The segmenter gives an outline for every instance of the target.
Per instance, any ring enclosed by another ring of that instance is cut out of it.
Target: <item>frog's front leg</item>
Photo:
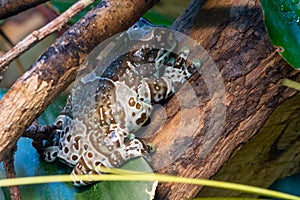
[[[57,158],[59,150],[59,139],[62,138],[63,133],[64,135],[64,130],[61,130],[62,125],[65,118],[65,116],[64,114],[60,114],[57,118],[54,124],[58,127],[60,128],[55,131],[56,138],[55,136],[51,141],[46,141],[43,148],[43,157],[45,161],[50,162],[54,162]]]
[[[143,78],[140,83],[138,87],[138,91],[137,91],[139,99],[147,103],[159,103],[164,100],[165,100],[177,91],[183,84],[196,70],[200,68],[201,64],[200,60],[194,59],[189,65],[187,59],[189,55],[190,51],[188,48],[184,47],[176,57],[172,57],[168,58],[167,63],[166,61],[165,71],[162,77]],[[160,68],[162,67],[157,67]]]
[[[70,124],[72,120],[71,121],[72,113],[72,97],[70,94],[67,99],[67,100],[66,104],[64,108],[56,119],[54,123],[58,128],[56,131],[55,137],[50,141],[46,141],[46,143],[44,145],[43,152],[43,156],[44,160],[48,162],[52,162],[56,160],[58,156],[59,148],[59,144],[66,132],[65,127],[67,127],[66,124]]]

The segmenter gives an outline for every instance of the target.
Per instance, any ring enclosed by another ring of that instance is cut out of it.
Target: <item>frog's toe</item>
[[[155,146],[151,143],[147,143],[147,152],[148,150],[149,154],[152,154],[156,152],[156,150]]]
[[[58,146],[49,146],[51,147],[44,148],[43,157],[47,162],[52,162],[56,160],[58,154],[59,148]]]
[[[135,134],[132,134],[132,133],[128,135],[126,139],[126,141],[130,141],[134,139],[135,139]]]
[[[71,177],[73,181],[74,186],[80,187],[81,186],[85,186],[93,183],[93,181],[79,179],[78,175],[81,175],[94,174],[94,171],[88,167],[83,157],[81,157],[73,169],[71,175]]]
[[[196,58],[194,59],[193,59],[191,64],[187,69],[189,76],[190,76],[198,70],[202,65],[202,63],[200,59]]]
[[[186,46],[185,46],[181,48],[179,54],[179,58],[181,58],[185,60],[187,60],[187,59],[190,54],[190,50],[191,52],[190,48],[189,48]]]

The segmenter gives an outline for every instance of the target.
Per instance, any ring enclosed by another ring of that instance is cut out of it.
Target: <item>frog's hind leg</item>
[[[96,174],[95,171],[88,166],[84,158],[85,157],[81,157],[77,163],[74,167],[72,171],[71,176],[74,185],[79,187],[80,186],[85,186],[93,183],[92,181],[84,180],[80,179],[77,175],[81,175]]]
[[[110,167],[108,168],[116,167],[120,167],[129,160],[139,157],[143,157],[148,161],[150,160],[149,155],[154,149],[143,141],[135,138],[126,141],[123,145],[118,148],[112,153],[104,160],[102,162],[98,161],[92,161],[91,155],[87,152],[82,156],[73,169],[71,176],[73,180],[75,186],[83,186],[88,185],[94,183],[94,181],[88,180],[83,180],[78,177],[78,175],[92,175],[103,174],[99,167]]]

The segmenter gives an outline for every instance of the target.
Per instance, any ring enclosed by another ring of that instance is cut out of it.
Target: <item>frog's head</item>
[[[137,41],[142,43],[145,44],[146,49],[147,47],[157,49],[162,49],[171,52],[176,47],[177,43],[175,36],[175,32],[170,29],[167,28],[162,26],[153,25],[151,22],[144,18],[140,18],[140,20],[133,25],[127,32],[128,36],[131,41]]]

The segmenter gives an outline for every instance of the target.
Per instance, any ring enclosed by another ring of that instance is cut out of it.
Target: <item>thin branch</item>
[[[4,51],[7,51],[14,46],[13,42],[10,40],[2,30],[0,30],[0,34],[8,44],[9,48]],[[21,74],[25,73],[25,71],[20,60],[20,59],[17,58],[16,61],[17,68],[20,74]],[[2,78],[2,77],[1,75],[0,78],[0,82]]]
[[[13,0],[15,1],[9,0],[1,0],[0,3],[0,19],[4,19],[8,17],[12,16],[28,9],[43,3],[49,1],[47,0]]]
[[[38,42],[45,38],[45,37],[58,30],[60,30],[63,26],[65,24],[74,16],[80,12],[89,5],[91,4],[96,0],[79,0],[78,2],[73,5],[67,10],[64,13],[57,17],[57,18],[40,29],[34,31],[22,40],[6,53],[0,58],[0,72],[5,71],[7,68],[8,64],[9,64],[16,58],[36,44]]]
[[[16,178],[16,173],[14,165],[14,155],[17,148],[16,149],[16,145],[12,150],[6,157],[3,162],[6,175],[7,178]],[[10,186],[9,189],[11,200],[19,200],[21,199],[19,187],[17,186]]]

